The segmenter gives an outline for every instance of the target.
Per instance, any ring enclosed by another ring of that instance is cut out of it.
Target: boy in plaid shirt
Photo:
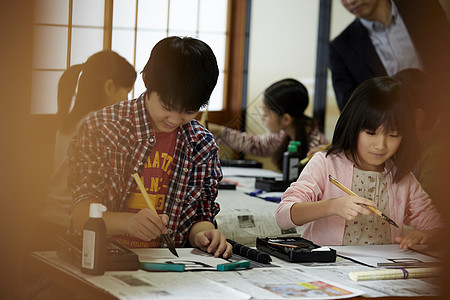
[[[156,44],[141,74],[147,90],[136,99],[121,102],[96,112],[81,126],[78,137],[73,140],[69,149],[70,181],[73,186],[73,202],[70,221],[74,230],[80,232],[88,217],[89,205],[93,202],[103,203],[109,209],[103,214],[108,234],[129,247],[161,247],[166,246],[160,235],[168,234],[177,247],[189,246],[196,247],[218,256],[230,257],[233,249],[224,236],[214,225],[214,218],[220,209],[215,200],[218,193],[218,183],[222,178],[217,145],[212,135],[194,119],[200,108],[207,104],[218,79],[218,68],[216,59],[210,47],[202,41],[193,38],[167,37]],[[133,178],[134,172],[139,174],[158,214],[149,209]]]

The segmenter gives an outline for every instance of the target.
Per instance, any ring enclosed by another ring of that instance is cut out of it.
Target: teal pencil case
[[[144,262],[140,262],[140,268],[144,270],[151,271],[162,271],[167,272],[171,271],[176,272],[181,272],[185,271],[185,265],[183,264],[162,263]]]

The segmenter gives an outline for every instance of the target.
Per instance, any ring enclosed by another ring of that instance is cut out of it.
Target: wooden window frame
[[[208,113],[208,121],[215,123],[225,125],[234,118],[241,115],[242,109],[242,93],[244,78],[244,62],[246,31],[247,1],[237,0],[229,0],[228,5],[227,28],[227,42],[224,85],[223,108],[221,111],[213,111]]]
[[[219,111],[210,111],[208,118],[210,122],[225,125],[229,124],[230,120],[240,117],[243,110],[242,105],[242,94],[245,72],[244,67],[245,59],[244,55],[245,51],[247,7],[247,0],[229,0],[228,4],[226,54],[224,86],[223,95],[223,109]],[[112,38],[113,0],[105,0],[103,49],[107,50],[111,50]],[[53,132],[56,130],[56,114],[32,114],[32,119],[34,123],[39,124],[39,128],[51,128]],[[71,22],[69,22],[68,27],[69,32],[68,43],[70,43],[71,33]],[[70,49],[68,46],[67,67],[70,65]],[[69,18],[72,11],[71,0],[69,0]],[[234,124],[236,129],[241,129],[241,123]],[[50,137],[43,139],[48,142],[52,139]]]

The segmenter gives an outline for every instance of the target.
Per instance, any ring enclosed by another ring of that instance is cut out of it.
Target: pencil
[[[138,173],[134,173],[133,176],[137,184],[139,189],[145,200],[149,209],[150,209],[156,213],[158,213],[157,212],[146,190],[144,185],[141,180]],[[178,257],[180,257],[179,256],[176,251],[175,247],[167,234],[162,234],[162,236],[167,244],[169,249],[171,253]]]
[[[391,219],[387,216],[377,209],[375,207],[363,204],[360,205],[362,205],[370,210],[375,213],[382,218],[392,225],[398,228],[399,228],[397,224]],[[346,187],[336,179],[330,175],[329,176],[329,181],[338,187],[349,195],[357,196],[359,196]]]
[[[315,152],[309,155],[300,161],[300,165],[302,166],[306,164],[312,157],[315,153],[321,151],[325,150],[331,146],[331,143],[328,143],[328,144],[320,148]]]

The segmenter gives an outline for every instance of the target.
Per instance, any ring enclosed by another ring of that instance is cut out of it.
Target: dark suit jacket
[[[355,88],[365,80],[377,76],[387,76],[386,71],[371,41],[367,29],[356,18],[346,29],[329,44],[329,66],[332,73],[332,81],[339,108],[342,110]],[[438,77],[449,76],[450,72],[450,27],[440,3],[436,0],[396,0],[395,3],[421,59],[426,73],[430,76]]]

